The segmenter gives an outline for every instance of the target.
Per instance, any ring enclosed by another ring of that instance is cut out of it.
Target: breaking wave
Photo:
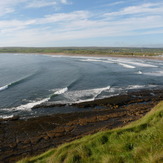
[[[6,90],[9,86],[10,85],[7,85],[0,87],[0,91]]]
[[[21,83],[27,80],[35,75],[36,74],[31,74],[33,75],[30,75],[15,81],[8,84],[4,86],[0,87],[0,92],[12,87]]]
[[[44,103],[47,102],[53,97],[57,95],[59,95],[64,93],[68,90],[67,86],[66,88],[63,88],[56,91],[48,97],[43,99],[37,100],[37,101],[35,100],[30,102],[26,104],[21,105],[16,107],[10,108],[5,108],[1,110],[10,111],[31,111],[32,108],[36,106]]]
[[[110,89],[110,86],[108,86],[103,88],[99,88],[91,89],[83,90],[69,91],[64,94],[64,96],[67,101],[67,103],[77,103],[89,101],[94,101],[102,92],[107,91]],[[60,102],[63,103],[63,101],[58,101],[59,104]]]
[[[155,72],[150,72],[144,73],[144,75],[155,76],[161,76],[162,78],[163,74],[163,71],[157,71]]]
[[[68,90],[67,86],[66,88],[61,89],[55,92],[54,95],[57,95],[62,94],[68,91]]]
[[[91,62],[98,62],[111,63],[115,63],[122,66],[126,68],[137,68],[134,66],[145,67],[157,68],[159,66],[147,63],[136,62],[128,60],[122,59],[111,59],[113,58],[107,59],[96,59],[98,58],[93,59],[87,58],[89,59],[83,59],[80,61]]]
[[[117,63],[120,65],[126,68],[130,68],[133,69],[137,67],[134,66],[122,63]]]
[[[15,116],[13,115],[0,115],[0,119],[6,119],[13,118]]]

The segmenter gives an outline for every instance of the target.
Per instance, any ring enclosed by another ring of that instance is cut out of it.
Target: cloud
[[[6,0],[4,1],[0,1],[0,16],[2,16],[13,12],[16,10],[12,7],[19,2],[17,1],[19,0],[12,0],[14,1],[10,0]]]
[[[130,6],[123,9],[119,11],[115,12],[105,13],[105,16],[111,17],[118,16],[129,15],[133,15],[133,16],[137,14],[138,16],[138,14],[142,16],[143,15],[147,15],[151,14],[149,15],[158,14],[163,14],[163,3],[146,3],[141,5],[135,6]]]
[[[12,46],[55,46],[56,42],[61,42],[73,40],[83,39],[96,38],[96,40],[101,37],[106,38],[112,37],[127,36],[145,35],[156,34],[163,34],[163,6],[161,4],[151,3],[135,6],[131,6],[123,8],[116,12],[104,13],[97,13],[89,11],[83,11],[85,10],[71,12],[67,13],[59,13],[45,16],[41,18],[25,20],[0,21],[0,45],[3,46],[7,45]],[[124,15],[133,15],[131,16],[126,16]]]
[[[27,0],[8,0],[2,1],[4,0],[0,1],[0,16],[4,16],[4,15],[12,13],[16,11],[18,6],[21,4],[21,7],[28,8],[38,8],[50,6],[53,7],[59,7],[61,5],[65,5],[70,3],[66,0],[30,0],[30,2]]]
[[[48,6],[55,7],[59,5],[64,4],[65,5],[70,3],[66,0],[38,0],[40,1],[36,0],[34,0],[30,2],[29,1],[26,7],[29,8],[36,8],[47,7]]]
[[[114,6],[126,3],[125,1],[116,1],[118,2],[109,3],[101,6],[104,6],[102,7],[110,6]]]
[[[61,0],[59,1],[63,4],[68,4],[68,1],[66,0]]]
[[[55,1],[47,1],[43,0],[37,1],[35,0],[35,1],[28,3],[26,7],[29,8],[38,8],[50,6],[52,5],[52,6],[57,4],[57,2]]]

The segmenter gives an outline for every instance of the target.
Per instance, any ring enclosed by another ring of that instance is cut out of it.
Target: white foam
[[[149,88],[157,87],[157,85],[130,85],[125,89],[136,89]]]
[[[144,85],[130,85],[126,88],[129,89],[137,89],[144,88],[146,86]]]
[[[0,115],[0,119],[6,119],[13,118],[13,115],[7,115],[9,116],[5,115]]]
[[[7,85],[0,87],[0,91],[6,90],[9,86],[10,85]]]
[[[143,74],[142,71],[138,71],[138,72],[135,73],[137,74]]]
[[[96,99],[94,98],[89,98],[91,99],[79,100],[73,103],[77,103],[75,104],[79,103],[86,102],[94,101]]]
[[[10,108],[4,108],[0,110],[2,110],[11,112],[9,111],[31,111],[31,110],[34,106],[39,105],[50,100],[50,96],[49,98],[47,98],[37,101],[33,101],[26,104],[21,105],[16,107]]]
[[[144,63],[140,63],[140,61],[135,62],[131,60],[127,59],[108,59],[104,60],[98,59],[93,59],[87,58],[89,59],[84,59],[80,60],[83,61],[87,62],[85,61],[90,62],[97,62],[112,63],[116,63],[126,68],[135,68],[135,66],[146,67],[154,67],[154,68],[158,67],[158,66],[150,64]]]
[[[57,91],[53,94],[47,98],[42,99],[37,101],[32,101],[26,104],[21,105],[16,107],[10,108],[4,108],[1,110],[10,111],[31,111],[31,110],[33,107],[49,101],[52,95],[56,95],[65,93],[68,89],[67,87],[62,89],[61,89]]]
[[[126,68],[134,69],[136,67],[134,66],[122,63],[117,63],[120,65]]]
[[[68,90],[67,86],[66,88],[60,89],[53,94],[56,95],[62,94],[68,91]]]
[[[35,74],[31,74],[31,75],[25,77],[10,83],[5,85],[5,86],[0,87],[0,92],[5,90],[9,88],[11,86],[24,80],[32,76],[33,75]]]
[[[132,62],[131,63],[131,64],[136,65],[142,67],[158,67],[158,66],[144,63]]]
[[[133,60],[129,59],[123,59],[117,58],[119,59],[108,59],[111,61],[116,63],[125,64],[133,65],[143,67],[154,67],[154,68],[158,67],[158,66],[146,63],[143,62],[142,64],[142,61],[138,60],[135,62]]]
[[[33,101],[33,102],[22,105],[19,106],[14,109],[16,110],[29,110],[30,111],[34,106],[39,105],[50,100],[50,98],[46,98],[38,101]]]
[[[64,96],[70,103],[79,102],[89,101],[93,101],[94,99],[104,91],[106,91],[110,89],[110,86],[108,86],[103,88],[99,88],[84,90],[70,91],[65,93]]]
[[[89,59],[83,59],[79,61],[92,62],[99,62],[110,63],[114,63],[108,60],[109,59],[105,60],[97,59],[93,59],[87,58]]]
[[[138,62],[140,63],[137,62],[129,62],[130,64],[142,67],[154,67],[155,68],[159,66],[143,63]]]
[[[144,73],[144,75],[155,76],[163,76],[163,71],[157,71],[155,72],[150,72]]]

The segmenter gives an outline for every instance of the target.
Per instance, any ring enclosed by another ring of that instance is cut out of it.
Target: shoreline
[[[54,148],[64,143],[83,137],[83,136],[118,127],[121,127],[144,116],[148,112],[159,102],[163,99],[163,90],[156,89],[158,90],[141,90],[118,96],[105,99],[98,100],[76,104],[73,106],[79,108],[90,108],[88,107],[94,108],[97,106],[103,107],[103,109],[95,109],[92,111],[78,112],[62,114],[56,114],[34,118],[28,119],[15,119],[1,120],[0,123],[0,162],[15,162],[23,158],[43,153],[44,152],[51,148]]]
[[[133,55],[121,55],[117,54],[119,55],[107,54],[91,54],[93,55],[89,54],[79,54],[63,53],[38,53],[36,54],[45,55],[64,56],[72,56],[76,57],[74,56],[81,57],[107,57],[105,58],[109,57],[113,57],[118,58],[118,57],[123,58],[131,58],[146,59],[150,59],[159,60],[163,60],[163,57],[159,56],[149,56],[145,55],[143,56],[139,55],[141,56]]]
[[[15,117],[7,119],[0,119],[0,162],[6,163],[11,162],[15,162],[23,158],[40,154],[46,151],[51,148],[54,148],[64,143],[69,142],[87,135],[93,134],[98,132],[123,126],[144,116],[148,112],[159,102],[163,99],[163,88],[161,87],[157,89],[140,90],[130,91],[126,94],[122,94],[120,95],[102,99],[99,99],[92,101],[72,104],[71,107],[79,108],[88,108],[88,110],[83,112],[78,112],[47,115],[34,118],[24,119],[20,119],[20,117]],[[128,58],[151,59],[156,59],[163,60],[163,57],[155,57],[143,56],[107,55],[86,55],[82,54],[50,53],[41,53],[40,55],[72,56],[89,57],[119,57]],[[52,107],[54,108],[59,106],[55,104],[46,107]],[[31,109],[38,109],[42,106],[39,105]],[[68,107],[66,104],[59,107],[64,108]],[[90,112],[89,108],[94,108]]]
[[[85,54],[69,53],[25,53],[21,52],[23,53],[19,52],[20,53],[16,52],[15,53],[11,52],[13,53],[6,53],[9,54],[22,54],[37,55],[45,55],[49,56],[47,55],[51,56],[49,55],[56,56],[61,56],[65,57],[63,56],[69,57],[67,56],[72,57],[93,57],[91,58],[96,57],[102,57],[106,58],[108,57],[123,58],[130,58],[145,59],[161,60],[163,60],[163,55],[161,56],[155,55],[151,56],[147,55],[129,55],[125,54],[127,55],[113,54]],[[1,54],[7,54],[5,53],[0,53]]]

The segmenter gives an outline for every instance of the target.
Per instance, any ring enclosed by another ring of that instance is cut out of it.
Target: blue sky
[[[0,47],[13,46],[40,47],[51,47],[74,46],[90,46],[133,47],[163,47],[163,0],[6,0],[0,2]]]

